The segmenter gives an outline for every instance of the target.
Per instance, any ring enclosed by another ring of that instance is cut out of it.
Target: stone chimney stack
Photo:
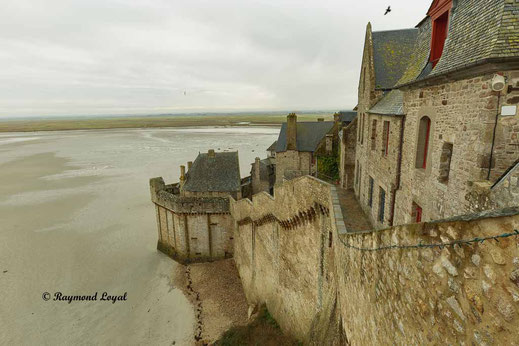
[[[186,179],[185,174],[185,167],[186,166],[182,165],[180,167],[180,177],[179,179],[180,183],[180,187],[182,187],[183,186]]]
[[[188,171],[190,171],[192,166],[193,161],[192,163],[192,161],[188,161],[187,163],[187,167]]]
[[[213,158],[215,157],[215,153],[214,149],[209,149],[208,152],[208,156],[209,158]]]
[[[255,177],[259,179],[260,177],[260,158],[258,157],[255,158],[254,171]]]
[[[340,115],[337,111],[335,114],[334,112],[334,122],[337,123],[340,121]]]
[[[324,122],[324,118],[318,118],[318,120],[317,118],[318,122]]]
[[[295,113],[290,113],[287,117],[287,126],[286,141],[287,139],[286,148],[288,150],[297,150],[297,117]]]

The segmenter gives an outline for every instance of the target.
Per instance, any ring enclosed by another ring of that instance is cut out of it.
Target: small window
[[[414,222],[419,223],[422,221],[422,209],[417,203],[413,202],[412,207],[412,218]]]
[[[431,121],[429,117],[425,116],[420,119],[419,126],[418,138],[417,143],[416,164],[415,168],[421,168],[425,169],[427,166],[427,158],[429,147],[430,134],[431,126]]]
[[[385,198],[386,194],[385,190],[381,187],[380,186],[379,199],[379,209],[378,218],[379,222],[384,223],[385,213]]]
[[[369,181],[368,202],[369,207],[372,208],[373,201],[373,197],[374,181],[372,177],[370,175],[369,180]]]
[[[449,13],[447,10],[446,12],[434,20],[433,23],[431,46],[430,61],[434,68],[438,62],[441,58],[444,47],[445,41],[447,37],[448,29]]]
[[[333,247],[332,246],[333,240],[332,235],[333,237],[332,232],[329,232],[329,248]]]
[[[383,133],[382,140],[382,145],[383,149],[382,152],[383,156],[387,156],[388,155],[389,147],[389,138],[390,122],[388,121],[384,121]]]
[[[359,175],[360,173],[359,171],[360,167],[359,162],[357,159],[356,170],[355,183],[358,187],[359,183]]]
[[[365,114],[362,114],[362,120],[361,137],[361,144],[363,144],[364,140],[365,124]]]
[[[359,166],[359,193],[362,188],[362,168],[363,167]]]
[[[376,140],[377,120],[373,120],[372,122],[371,135],[371,150],[375,150],[376,148]]]
[[[442,150],[440,158],[439,182],[446,184],[447,184],[449,180],[451,160],[453,151],[453,145],[454,144],[445,142],[442,147]]]

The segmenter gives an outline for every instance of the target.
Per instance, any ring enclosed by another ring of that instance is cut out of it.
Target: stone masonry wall
[[[318,325],[322,319],[329,323],[330,308],[336,294],[331,290],[332,285],[328,273],[332,272],[328,259],[331,252],[328,246],[331,227],[329,212],[322,204],[329,205],[330,186],[314,178],[306,176],[289,181],[276,188],[274,197],[264,192],[254,195],[251,201],[246,199],[236,202],[231,200],[231,211],[236,222],[235,237],[235,260],[242,282],[247,299],[250,304],[266,304],[269,310],[284,331],[302,340],[308,341],[314,325]]]
[[[354,119],[350,124],[342,129],[342,138],[340,142],[340,161],[339,165],[340,169],[340,181],[343,188],[349,189],[353,189],[354,180],[355,158],[356,143],[357,129],[357,119]]]
[[[471,191],[472,182],[486,179],[489,169],[494,127],[498,110],[498,93],[491,90],[491,79],[493,74],[405,91],[404,96],[404,107],[407,114],[405,128],[402,167],[402,179],[401,190],[397,191],[395,219],[397,225],[412,222],[412,204],[415,203],[423,209],[422,220],[439,219],[470,212],[470,204],[466,197]],[[515,143],[519,132],[519,127],[514,125],[519,115],[498,118],[491,176],[492,182],[519,158],[519,146]],[[415,168],[419,121],[424,116],[431,118],[431,126],[426,169]],[[443,149],[450,143],[453,147],[448,181],[440,180]],[[500,105],[509,98],[501,96]]]
[[[473,186],[472,191],[467,197],[471,210],[487,210],[518,206],[519,206],[519,161],[511,168],[494,184],[493,184],[488,181],[475,182]]]
[[[233,253],[233,220],[229,211],[229,199],[221,197],[187,197],[167,191],[162,178],[155,178],[150,180],[152,200],[155,205],[159,237],[157,246],[159,250],[167,254],[174,259],[183,263],[212,260],[231,257]]]
[[[280,152],[276,153],[276,184],[283,182],[283,179],[291,179],[295,177],[312,174],[312,152],[301,152],[293,150],[288,150],[284,152]]]
[[[515,206],[519,206],[519,161],[508,173],[504,175],[502,179],[497,182],[491,189],[491,200],[493,200],[497,208],[501,208]]]
[[[376,228],[383,228],[390,225],[393,192],[396,187],[398,160],[400,148],[400,141],[402,121],[402,117],[392,116],[386,116],[371,114],[366,114],[365,145],[358,150],[357,156],[357,160],[362,163],[362,177],[357,188],[357,193],[360,204],[365,213]],[[385,147],[385,142],[383,136],[385,121],[389,122],[389,136],[388,151],[387,156],[384,151]],[[381,188],[385,193],[385,202],[383,206],[383,222],[379,218],[381,211]],[[373,178],[373,188],[371,192],[371,207],[370,204],[370,178]],[[373,132],[373,126],[375,120],[377,129]]]
[[[404,225],[376,232],[340,235],[342,243],[335,248],[341,317],[346,334],[352,345],[420,344],[519,345],[519,332],[517,328],[519,301],[519,236],[504,238],[498,242],[490,240],[477,244],[440,248],[391,249],[376,251],[362,251],[348,247],[377,248],[390,245],[443,244],[458,240],[497,235],[519,229],[519,209],[512,212],[477,219],[445,221],[436,223]]]
[[[342,214],[335,188],[310,177],[303,177],[278,186],[274,197],[262,192],[251,200],[231,201],[231,211],[237,222],[235,233],[235,259],[248,301],[252,304],[265,303],[284,331],[310,344],[390,345],[395,344],[460,344],[471,345],[496,344],[519,345],[518,315],[519,303],[519,238],[513,231],[519,229],[519,208],[483,213],[428,223],[402,225],[384,230],[349,233],[342,220],[348,217],[348,213]],[[449,243],[469,241],[476,237],[495,237],[508,233],[506,237],[452,247]],[[342,332],[330,333],[338,323]],[[431,243],[433,247],[418,246]],[[405,248],[392,248],[397,244]]]

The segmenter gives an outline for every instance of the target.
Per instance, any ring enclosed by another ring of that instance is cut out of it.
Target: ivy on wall
[[[339,178],[339,170],[340,154],[338,149],[335,149],[331,155],[323,155],[317,156],[317,164],[318,178],[326,180],[336,182]]]

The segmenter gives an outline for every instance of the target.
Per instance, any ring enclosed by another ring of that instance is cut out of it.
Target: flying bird
[[[388,8],[386,10],[384,15],[387,15],[390,11],[391,13],[391,9],[389,5]]]

